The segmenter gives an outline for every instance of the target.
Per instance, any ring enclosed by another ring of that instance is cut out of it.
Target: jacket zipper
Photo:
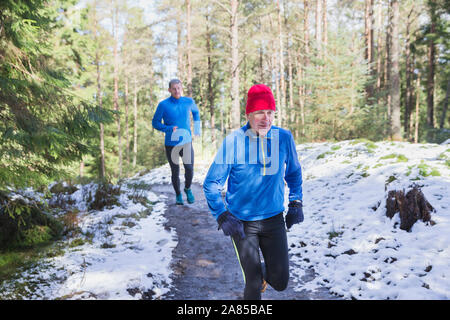
[[[263,176],[267,175],[266,174],[265,160],[264,145],[264,138],[261,138],[261,147],[263,159]]]

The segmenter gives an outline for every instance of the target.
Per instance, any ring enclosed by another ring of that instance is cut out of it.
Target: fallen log
[[[405,190],[392,190],[388,192],[388,196],[386,202],[386,216],[392,218],[398,211],[400,215],[400,229],[404,230],[409,232],[416,221],[421,220],[424,222],[430,222],[431,226],[435,224],[431,219],[431,212],[435,212],[435,210],[425,197],[419,186],[413,185],[411,190],[410,190],[405,194]]]

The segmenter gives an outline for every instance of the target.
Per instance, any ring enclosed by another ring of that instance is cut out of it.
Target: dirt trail
[[[178,244],[173,253],[173,289],[162,299],[187,300],[231,300],[242,299],[244,285],[242,273],[230,238],[224,236],[222,231],[217,229],[217,224],[208,209],[201,186],[195,183],[191,186],[196,199],[195,204],[187,204],[184,192],[183,195],[185,204],[181,206],[175,204],[174,192],[172,186],[168,184],[152,185],[152,191],[159,195],[163,194],[168,197],[167,203],[168,207],[165,215],[167,219],[166,227],[175,228],[178,238]],[[287,289],[282,292],[277,292],[269,286],[262,296],[263,300],[284,300],[337,299],[334,295],[330,294],[327,289],[311,292],[304,290],[300,292],[293,291],[292,275]],[[310,274],[299,280],[303,282],[310,281],[314,278],[312,269]]]

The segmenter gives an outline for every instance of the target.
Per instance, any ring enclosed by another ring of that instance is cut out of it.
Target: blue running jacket
[[[258,136],[250,129],[249,122],[247,125],[233,132],[225,138],[207,174],[203,184],[203,189],[209,208],[216,219],[227,210],[240,220],[251,221],[266,219],[284,211],[284,201],[285,181],[289,189],[289,201],[296,200],[302,200],[302,173],[295,147],[295,143],[290,131],[273,125],[265,137]],[[221,191],[227,179],[228,181],[225,201],[222,200]]]
[[[188,97],[181,97],[177,99],[171,96],[170,97],[160,102],[158,105],[152,120],[152,126],[156,129],[165,133],[165,145],[170,146],[181,145],[192,141],[192,136],[190,128],[190,112],[192,112],[194,123],[194,132],[196,135],[200,135],[201,127],[200,116],[199,110],[193,99]],[[177,130],[173,133],[173,127],[178,126]],[[164,119],[164,123],[160,122]]]

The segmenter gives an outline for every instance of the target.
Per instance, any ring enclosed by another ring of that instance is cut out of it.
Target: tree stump
[[[431,220],[431,212],[435,212],[435,210],[427,200],[418,186],[414,185],[405,195],[405,190],[392,190],[388,192],[388,196],[386,202],[386,216],[392,218],[398,211],[400,215],[400,229],[404,230],[409,232],[414,223],[419,219],[425,222],[429,222],[433,224]]]

